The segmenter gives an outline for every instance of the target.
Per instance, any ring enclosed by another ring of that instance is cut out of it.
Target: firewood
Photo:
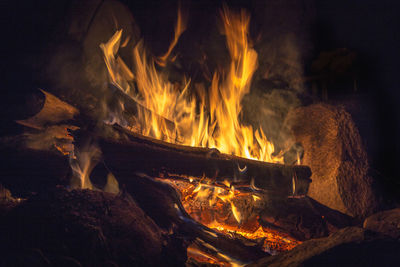
[[[301,198],[289,198],[283,201],[283,200],[276,201],[272,199],[269,199],[263,210],[259,213],[259,221],[264,227],[285,235],[285,234],[302,241],[310,239],[323,237],[337,231],[342,228],[356,224],[356,220],[347,215],[335,210],[329,208],[308,197]]]
[[[42,97],[45,101],[37,101],[37,105],[43,105],[38,113],[28,119],[22,120],[18,120],[17,123],[32,128],[42,130],[46,126],[50,124],[56,124],[73,119],[79,112],[76,108],[65,102],[61,100],[55,96],[43,90],[39,90],[42,92],[37,94],[38,99]]]
[[[263,162],[220,153],[215,149],[192,147],[167,143],[129,132],[118,126],[113,126],[115,130],[125,136],[125,138],[113,139],[104,137],[100,137],[99,141],[100,147],[103,152],[105,163],[117,177],[130,177],[126,174],[144,173],[152,177],[167,178],[188,178],[200,180],[209,180],[214,183],[222,183],[226,180],[232,185],[244,185],[250,188],[262,190],[274,195],[285,197],[293,195],[303,195],[307,193],[310,181],[311,171],[307,166],[295,166]]]
[[[12,146],[5,147],[2,142],[0,145],[0,152],[2,155],[6,155],[0,168],[0,182],[11,191],[14,196],[19,197],[27,197],[33,192],[45,192],[52,189],[57,185],[69,185],[68,177],[70,172],[70,168],[68,158],[57,152],[31,149],[25,148],[19,148]]]
[[[255,259],[270,255],[268,253],[262,252],[255,242],[250,246],[246,245],[239,239],[233,239],[206,227],[195,221],[190,217],[182,206],[180,198],[175,189],[168,184],[155,180],[151,177],[144,175],[139,176],[134,174],[125,173],[118,176],[119,181],[124,181],[122,194],[126,193],[132,196],[143,211],[162,229],[166,231],[172,231],[178,236],[184,236],[186,240],[194,242],[203,249],[210,250],[210,253],[219,253],[243,264]],[[248,239],[246,243],[252,243]]]
[[[320,103],[295,109],[288,115],[286,123],[292,131],[296,141],[304,147],[304,155],[302,162],[311,168],[313,181],[309,189],[309,196],[329,207],[351,216],[362,218],[376,211],[381,206],[379,192],[370,173],[368,159],[361,136],[351,116],[344,108]]]
[[[131,125],[140,125],[135,121],[139,113],[143,114],[147,117],[155,116],[158,121],[163,121],[170,133],[172,133],[176,131],[174,122],[160,115],[155,113],[147,108],[115,86],[109,83],[109,87],[112,95],[108,104],[108,108],[112,111],[116,109],[120,109],[120,105],[122,102],[124,106],[123,110],[119,110],[119,115]]]

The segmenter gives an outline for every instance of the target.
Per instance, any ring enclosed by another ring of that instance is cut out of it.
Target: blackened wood
[[[11,191],[14,196],[19,197],[27,197],[33,192],[45,192],[50,190],[57,185],[68,185],[69,183],[68,177],[70,173],[70,169],[68,157],[64,156],[57,152],[18,148],[14,147],[5,147],[2,145],[0,149],[0,153],[4,155],[0,169],[0,182]]]
[[[175,237],[168,235],[149,218],[136,202],[124,196],[89,190],[65,190],[62,186],[31,196],[11,211],[3,218],[0,228],[0,234],[3,238],[0,247],[2,253],[1,266],[141,266],[183,266],[186,259],[186,241],[182,238]],[[49,264],[43,263],[44,258]]]
[[[217,183],[221,183],[227,179],[231,184],[252,185],[257,188],[279,196],[302,195],[306,194],[309,187],[311,171],[307,166],[294,166],[257,161],[220,153],[215,149],[192,147],[172,144],[152,139],[128,132],[117,126],[113,126],[117,131],[124,134],[126,138],[113,139],[101,137],[99,142],[106,164],[117,177],[129,177],[128,174],[143,173],[153,177],[190,177],[196,179],[202,179],[206,177]]]
[[[110,84],[109,86],[112,97],[110,97],[108,104],[108,108],[112,111],[116,110],[123,118],[129,125],[133,125],[137,126],[141,124],[135,121],[139,113],[147,117],[155,116],[156,120],[162,122],[166,126],[170,133],[176,132],[176,128],[174,122],[160,115],[155,113],[141,104],[133,98],[128,95],[114,85]],[[121,103],[123,103],[123,110],[117,110],[121,109]]]
[[[296,239],[301,241],[310,239],[324,237],[345,227],[354,225],[358,222],[347,215],[335,210],[329,208],[308,197],[301,198],[289,198],[285,200],[279,199],[281,200],[268,199],[267,204],[263,210],[259,213],[259,221],[262,226],[283,235],[288,235]]]
[[[174,234],[178,236],[184,236],[186,240],[193,241],[204,249],[211,250],[210,253],[220,253],[242,264],[247,263],[252,260],[267,256],[270,254],[262,252],[261,248],[256,246],[255,242],[253,243],[249,240],[246,242],[252,246],[245,245],[241,240],[230,238],[220,233],[218,233],[193,220],[186,212],[181,203],[180,197],[174,188],[169,185],[169,184],[154,180],[153,178],[146,175],[138,175],[126,173],[118,176],[119,181],[123,181],[122,188],[122,194],[129,193],[140,207],[158,226],[166,231],[170,231],[173,229]]]

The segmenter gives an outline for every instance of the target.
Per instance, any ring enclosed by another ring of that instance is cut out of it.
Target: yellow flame
[[[69,154],[70,158],[70,165],[72,169],[74,177],[79,179],[79,183],[71,186],[76,187],[83,189],[93,189],[93,186],[90,180],[90,175],[92,171],[99,159],[101,153],[98,147],[94,144],[90,144],[78,150],[76,149]]]
[[[177,19],[177,20],[174,31],[174,38],[165,54],[161,56],[157,59],[157,63],[161,66],[165,66],[168,59],[173,49],[176,45],[181,35],[186,29],[186,20],[182,13],[181,9],[179,4],[178,8]]]
[[[122,31],[117,31],[107,43],[100,45],[104,53],[105,62],[110,75],[111,82],[143,106],[153,112],[142,112],[140,108],[135,120],[136,125],[129,126],[144,135],[169,142],[193,146],[216,148],[221,152],[247,158],[270,162],[282,162],[282,157],[273,156],[274,146],[267,138],[261,128],[255,130],[239,121],[239,115],[242,109],[241,100],[250,90],[251,81],[257,66],[257,53],[253,48],[249,39],[249,15],[244,11],[236,13],[224,8],[221,12],[224,31],[231,60],[228,72],[214,73],[211,85],[207,93],[202,92],[197,100],[189,95],[190,80],[184,79],[180,87],[171,83],[166,75],[156,70],[154,60],[148,57],[141,41],[133,49],[133,68],[131,72],[117,55],[121,40]],[[178,13],[178,18],[175,30],[175,36],[170,48],[162,58],[167,58],[185,28],[180,11]],[[172,127],[168,126],[167,120],[174,122]]]

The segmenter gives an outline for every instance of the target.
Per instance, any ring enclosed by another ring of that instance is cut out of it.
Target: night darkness
[[[400,188],[400,183],[397,166],[400,161],[400,108],[399,110],[400,98],[398,67],[399,32],[397,22],[399,11],[397,1],[355,1],[338,0],[334,1],[315,1],[316,16],[314,22],[310,24],[309,37],[312,47],[307,56],[305,74],[309,72],[310,61],[323,51],[341,48],[347,48],[357,53],[358,91],[354,94],[364,100],[361,109],[368,109],[368,112],[358,111],[354,116],[366,145],[373,170],[377,172],[384,187],[391,192],[393,188]],[[52,43],[63,39],[65,20],[65,13],[70,1],[8,1],[0,3],[2,10],[2,45],[2,72],[3,80],[1,102],[2,134],[12,133],[16,129],[13,120],[20,118],[22,112],[18,107],[19,100],[33,90],[43,86],[37,74],[43,64],[35,58],[51,47]],[[173,26],[176,15],[176,1],[136,1],[122,0],[130,7],[143,35],[154,50],[164,50],[167,43],[164,36],[172,36]],[[206,18],[207,15],[214,16],[221,5],[220,1],[183,1],[190,13],[189,30],[200,34],[212,24],[213,19]],[[263,1],[227,1],[230,6],[243,7],[255,12]],[[330,91],[330,99],[344,99],[350,95],[346,90]],[[161,43],[164,47],[156,47]]]

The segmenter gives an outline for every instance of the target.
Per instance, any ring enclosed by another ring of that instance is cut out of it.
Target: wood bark
[[[114,129],[123,134],[124,138],[115,139],[100,137],[99,143],[106,164],[117,177],[130,177],[126,174],[132,174],[144,173],[152,177],[169,178],[189,178],[201,180],[208,177],[213,183],[221,183],[227,180],[232,185],[240,185],[262,190],[277,196],[306,195],[310,181],[311,171],[307,166],[294,166],[257,161],[220,153],[215,149],[192,147],[172,144],[152,139],[136,134],[127,131],[118,126],[113,126]]]
[[[54,96],[54,95],[43,90],[39,90],[42,92],[37,94],[37,98],[43,98],[43,101],[35,101],[36,106],[42,106],[39,112],[32,117],[24,120],[18,120],[17,123],[34,129],[43,130],[47,125],[58,124],[64,121],[68,121],[73,119],[79,112],[76,108]],[[36,110],[38,107],[35,107]]]
[[[109,83],[109,87],[112,95],[108,104],[108,108],[111,110],[120,109],[120,104],[123,103],[124,107],[119,113],[130,125],[140,125],[135,121],[139,114],[143,114],[147,117],[155,116],[156,119],[166,125],[167,128],[171,133],[176,131],[174,122],[160,115],[153,112],[147,108],[142,105],[138,102],[115,86]]]

